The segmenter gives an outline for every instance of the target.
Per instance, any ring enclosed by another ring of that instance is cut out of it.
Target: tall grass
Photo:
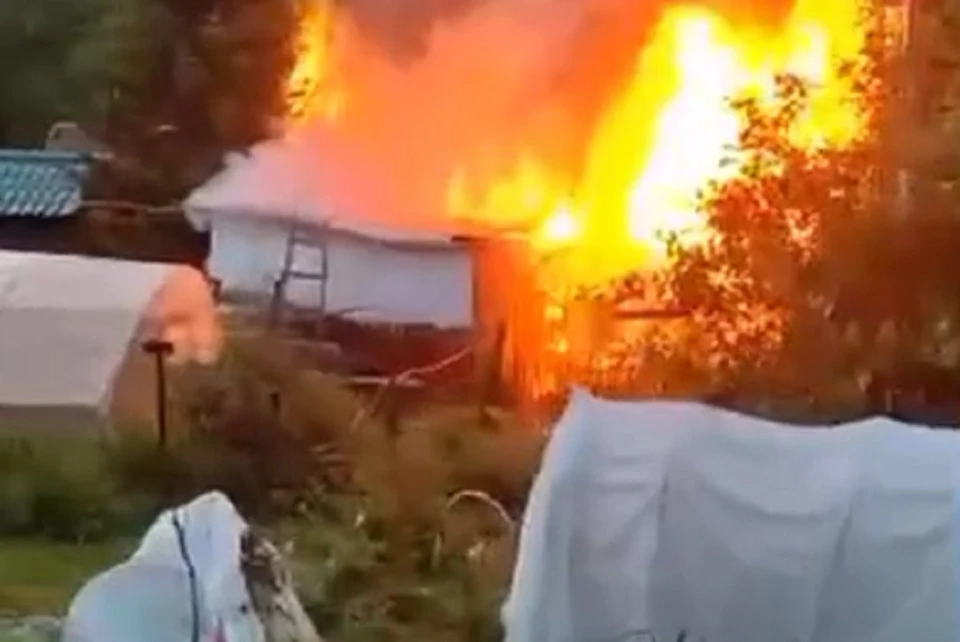
[[[0,536],[12,537],[37,536],[69,541],[86,541],[103,539],[119,533],[128,533],[137,529],[145,520],[149,509],[139,496],[122,491],[122,481],[110,473],[101,443],[82,439],[55,440],[7,437],[0,441]]]
[[[0,443],[0,535],[45,535],[73,540],[100,538],[145,526],[160,508],[213,488],[226,492],[248,517],[273,529],[275,537],[295,541],[295,570],[303,601],[326,638],[337,641],[430,639],[485,642],[499,639],[497,609],[503,597],[513,558],[512,522],[517,520],[540,455],[543,437],[518,425],[507,412],[495,411],[482,418],[474,405],[422,402],[393,427],[370,409],[370,404],[335,377],[312,371],[270,338],[235,344],[226,359],[216,366],[178,371],[173,379],[171,442],[161,451],[150,437],[127,436],[111,446],[88,444],[82,452],[17,443]],[[484,501],[449,501],[456,493]]]
[[[327,639],[340,641],[429,639],[485,642],[500,639],[498,608],[504,596],[513,559],[514,535],[508,522],[517,521],[543,447],[543,436],[518,424],[507,412],[495,411],[481,418],[476,405],[422,402],[408,413],[395,429],[369,407],[369,401],[350,390],[337,378],[297,367],[296,360],[270,341],[248,343],[235,350],[231,372],[213,378],[244,390],[241,394],[220,396],[217,413],[209,413],[206,428],[211,433],[251,430],[250,419],[257,416],[275,444],[267,459],[282,457],[305,491],[295,511],[286,503],[276,533],[296,541],[297,578],[306,607]],[[468,489],[490,501],[449,503],[451,496]],[[302,461],[303,452],[310,452],[310,461]]]

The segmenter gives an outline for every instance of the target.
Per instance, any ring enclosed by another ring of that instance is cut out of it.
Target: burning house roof
[[[185,202],[185,208],[195,228],[206,228],[211,217],[220,216],[233,217],[237,216],[328,225],[333,228],[389,242],[446,243],[457,237],[484,234],[482,227],[452,220],[442,215],[442,208],[404,209],[405,199],[391,198],[391,192],[397,187],[389,177],[377,176],[374,165],[352,160],[348,156],[324,151],[324,147],[310,147],[312,141],[287,139],[266,142],[244,153],[230,156],[223,171],[193,193]],[[308,157],[316,157],[316,162],[306,162]],[[349,189],[338,187],[347,184]]]
[[[810,0],[733,3],[717,1],[638,5],[630,2],[572,3],[529,0],[518,2],[487,2],[431,28],[421,55],[411,62],[392,60],[369,41],[349,10],[322,3],[302,21],[301,52],[291,78],[292,100],[287,164],[291,173],[307,174],[334,209],[355,212],[388,212],[391,224],[439,229],[466,221],[492,228],[539,229],[536,239],[584,256],[574,280],[596,281],[659,260],[665,234],[680,232],[701,239],[705,223],[697,210],[698,193],[710,183],[736,174],[739,116],[729,101],[745,94],[770,98],[778,74],[796,74],[817,89],[798,136],[809,146],[841,144],[861,131],[860,113],[848,100],[852,85],[840,70],[861,53],[866,37],[861,0],[826,3]]]

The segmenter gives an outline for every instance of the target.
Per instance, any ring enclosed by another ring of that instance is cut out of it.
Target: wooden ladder
[[[275,326],[281,322],[286,302],[288,284],[294,280],[318,282],[318,306],[321,317],[325,312],[327,305],[327,281],[329,272],[327,244],[327,227],[295,222],[290,228],[286,243],[283,262],[279,275],[274,282],[270,313],[270,325]],[[320,271],[309,271],[296,268],[297,249],[302,247],[320,251]]]

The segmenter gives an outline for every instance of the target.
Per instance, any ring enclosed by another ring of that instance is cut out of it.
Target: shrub
[[[504,596],[506,581],[501,569],[512,564],[512,543],[501,541],[499,546],[490,546],[500,558],[500,565],[479,562],[477,557],[447,553],[438,558],[434,549],[436,533],[430,533],[421,546],[398,547],[390,540],[389,525],[372,518],[369,499],[363,497],[333,498],[308,521],[278,532],[279,536],[294,536],[297,542],[294,570],[302,602],[324,637],[342,642],[369,640],[397,641],[415,639],[491,642],[500,639],[498,608]]]
[[[227,359],[216,367],[186,369],[175,376],[172,415],[176,424],[168,451],[158,452],[154,443],[127,439],[114,450],[113,469],[131,494],[155,497],[158,504],[179,501],[213,488],[226,492],[249,518],[272,523],[279,536],[292,535],[298,542],[295,573],[303,602],[324,636],[338,641],[427,639],[485,642],[499,639],[498,613],[513,560],[513,533],[489,507],[468,502],[448,511],[448,497],[466,488],[488,494],[515,518],[519,515],[540,456],[544,437],[517,424],[508,413],[494,411],[482,418],[476,406],[422,404],[393,430],[338,378],[309,370],[274,342],[261,338],[233,345]],[[277,518],[296,517],[296,524],[278,524]]]
[[[262,520],[298,512],[312,495],[314,487],[325,482],[323,466],[318,465],[313,448],[324,441],[329,428],[319,430],[285,411],[281,402],[298,374],[295,364],[283,350],[264,339],[232,343],[225,359],[213,366],[181,368],[174,373],[171,400],[171,441],[163,451],[152,442],[133,435],[123,439],[113,451],[113,469],[129,489],[154,498],[158,504],[171,504],[212,489],[223,491],[250,517]],[[321,406],[317,416],[328,417],[327,406]]]
[[[543,436],[517,424],[509,414],[495,411],[482,418],[476,406],[422,403],[393,430],[338,378],[304,369],[291,355],[264,338],[233,345],[226,359],[216,366],[178,370],[172,374],[170,443],[161,451],[151,433],[130,430],[104,449],[101,444],[36,444],[19,440],[0,442],[0,535],[44,535],[76,541],[121,533],[140,534],[160,509],[214,488],[226,493],[250,520],[266,523],[278,538],[290,536],[297,540],[294,571],[302,601],[325,638],[342,642],[413,640],[488,642],[500,639],[498,611],[513,563],[514,534],[497,513],[481,502],[465,501],[450,509],[449,497],[465,489],[483,492],[504,506],[516,522],[540,457]]]
[[[511,415],[500,413],[482,420],[474,408],[449,407],[428,410],[413,420],[408,432],[425,434],[435,457],[446,462],[449,471],[448,490],[474,489],[488,493],[515,513],[520,512],[537,469],[545,440],[542,434],[520,425]]]
[[[375,417],[357,418],[356,401],[328,378],[310,377],[313,388],[324,392],[316,398],[336,400],[340,421],[331,421],[304,391],[295,410],[301,424],[333,439],[349,455],[353,496],[327,495],[314,508],[311,525],[296,532],[299,546],[297,575],[306,607],[325,636],[339,641],[429,639],[486,642],[501,639],[499,612],[513,562],[513,534],[488,507],[469,506],[445,512],[448,497],[457,490],[472,489],[487,493],[518,514],[538,463],[543,437],[513,424],[507,416],[495,416],[492,421],[481,421],[475,408],[428,406],[406,419],[395,436]]]
[[[133,437],[124,439],[113,451],[112,468],[128,490],[153,498],[155,505],[168,505],[186,500],[198,494],[215,489],[226,493],[245,514],[260,520],[279,514],[289,514],[310,491],[313,464],[309,449],[291,433],[280,426],[275,416],[265,410],[251,398],[238,395],[227,404],[221,412],[196,425],[188,435],[169,444],[164,450],[151,441]]]
[[[0,534],[14,536],[38,535],[73,541],[101,539],[118,532],[128,532],[144,522],[148,509],[134,498],[121,493],[116,479],[111,476],[104,464],[99,443],[79,443],[71,440],[67,443],[39,442],[18,438],[10,438],[0,443]]]

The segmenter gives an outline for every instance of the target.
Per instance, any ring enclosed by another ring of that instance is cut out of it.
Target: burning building
[[[473,243],[456,228],[440,219],[433,221],[392,220],[383,216],[370,216],[367,211],[337,206],[311,186],[308,172],[283,173],[288,148],[269,143],[229,163],[224,172],[194,192],[185,203],[186,213],[195,227],[209,231],[211,247],[206,269],[220,282],[222,294],[236,300],[287,305],[371,323],[409,325],[429,325],[444,329],[461,329],[473,326]]]
[[[292,202],[325,204],[299,212],[322,227],[337,220],[367,220],[386,228],[440,232],[448,243],[456,228],[487,239],[522,238],[522,243],[487,243],[480,263],[452,250],[407,280],[430,284],[419,290],[394,282],[388,289],[411,305],[418,296],[452,302],[459,316],[478,307],[483,326],[505,328],[508,361],[530,371],[549,371],[556,386],[558,364],[595,366],[605,355],[598,338],[610,336],[609,316],[582,302],[581,292],[606,288],[627,275],[669,269],[668,243],[702,244],[712,233],[699,207],[700,191],[712,182],[725,181],[743,170],[736,152],[741,121],[730,100],[741,95],[772,101],[776,77],[787,73],[808,81],[812,96],[794,134],[796,144],[812,148],[845,145],[864,133],[864,117],[850,97],[857,85],[843,69],[863,54],[869,35],[862,0],[647,3],[627,1],[493,0],[472,5],[427,27],[414,56],[399,60],[362,27],[359,8],[319,1],[305,6],[297,60],[290,78],[290,107],[285,138],[272,144],[273,168],[241,182],[251,195],[294,182],[287,195]],[[372,291],[395,270],[386,262],[373,273],[356,272],[349,288]],[[389,34],[391,19],[384,18],[379,30]],[[489,282],[475,292],[473,282]]]

